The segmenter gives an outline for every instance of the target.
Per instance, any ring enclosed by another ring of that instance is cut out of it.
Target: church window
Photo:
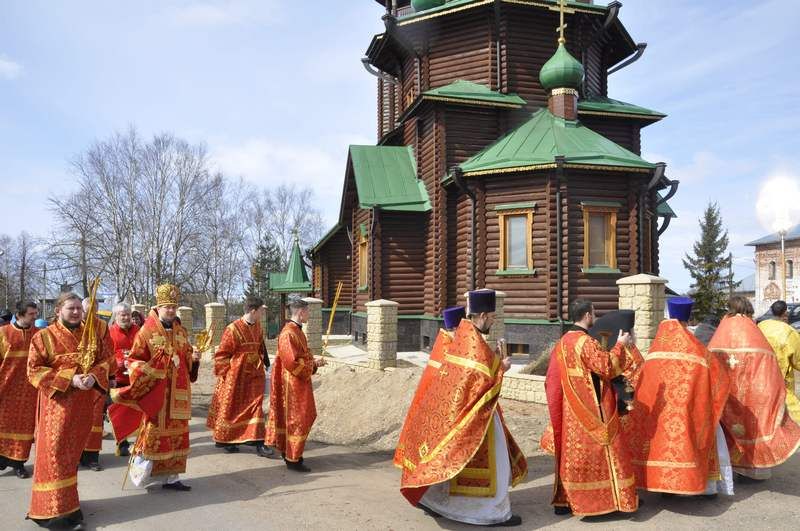
[[[786,263],[786,278],[790,279],[793,278],[793,261],[791,260],[787,260]]]
[[[495,209],[498,215],[499,235],[499,249],[498,274],[532,274],[533,268],[532,236],[533,220],[533,215],[535,204],[531,202],[506,205],[498,205]]]
[[[362,236],[358,244],[358,282],[359,288],[365,288],[368,283],[368,269],[369,265],[368,248],[368,242],[366,237]]]
[[[769,264],[769,268],[768,270],[769,276],[769,280],[774,280],[776,277],[776,262],[772,260]]]
[[[615,271],[617,267],[616,246],[616,237],[617,215],[619,204],[611,202],[587,202],[582,203],[583,214],[584,244],[583,266],[584,272],[600,269],[605,270],[610,269]]]

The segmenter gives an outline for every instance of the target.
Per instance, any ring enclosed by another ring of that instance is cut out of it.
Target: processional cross
[[[559,44],[566,44],[565,31],[567,25],[565,21],[566,0],[559,0],[559,11],[560,23],[556,31],[559,33],[559,38],[558,40]]]

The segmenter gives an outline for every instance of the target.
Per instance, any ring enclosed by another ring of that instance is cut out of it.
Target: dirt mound
[[[315,398],[318,415],[310,437],[314,441],[330,444],[367,448],[380,451],[394,451],[408,409],[422,372],[421,368],[407,368],[384,372],[374,371],[356,372],[348,368],[338,368],[315,377]],[[506,421],[513,436],[527,456],[537,453],[538,441],[547,424],[547,411],[545,406],[502,399],[501,403]]]

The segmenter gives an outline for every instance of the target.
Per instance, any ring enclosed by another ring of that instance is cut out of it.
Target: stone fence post
[[[397,363],[398,315],[398,302],[380,299],[366,303],[367,313],[367,339],[368,367],[383,370],[388,367],[396,367]]]
[[[220,303],[210,303],[205,305],[205,324],[207,329],[211,325],[212,337],[212,349],[217,347],[220,343],[221,337],[225,327],[225,306]]]
[[[182,306],[177,309],[177,316],[180,320],[183,327],[187,330],[189,338],[190,343],[194,344],[193,321],[193,311],[192,307]]]
[[[313,355],[318,356],[322,355],[322,312],[321,312],[323,301],[316,298],[309,297],[302,299],[309,304],[309,318],[307,323],[303,326],[303,330],[307,338],[308,345],[310,350]]]
[[[643,354],[647,352],[655,336],[660,322],[664,319],[665,305],[665,286],[668,280],[652,275],[641,274],[618,279],[617,284],[619,288],[619,309],[635,310],[635,332],[637,345]]]
[[[496,301],[495,320],[486,340],[490,347],[494,350],[497,340],[505,337],[505,319],[504,304],[506,296],[506,293],[501,291],[495,291]],[[464,294],[465,301],[465,305],[467,308],[467,316],[469,316],[468,292]]]

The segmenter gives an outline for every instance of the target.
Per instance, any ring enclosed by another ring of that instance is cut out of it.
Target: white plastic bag
[[[153,466],[153,462],[145,459],[138,455],[134,457],[134,458],[129,469],[129,476],[131,481],[135,486],[140,487],[146,483],[151,474]]]

